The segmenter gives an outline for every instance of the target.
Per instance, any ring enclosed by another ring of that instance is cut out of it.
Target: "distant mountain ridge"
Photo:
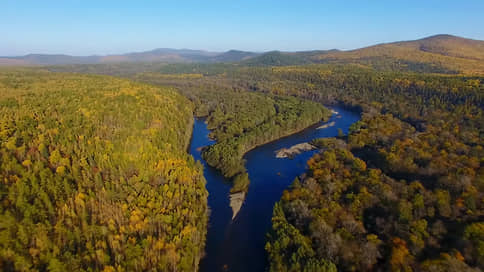
[[[484,41],[468,39],[450,35],[436,35],[417,40],[385,43],[348,51],[332,50],[322,50],[294,52],[271,51],[262,53],[234,50],[223,52],[214,52],[199,50],[161,48],[148,51],[115,55],[95,56],[73,56],[57,54],[53,55],[45,54],[32,54],[15,57],[0,57],[0,65],[47,65],[80,64],[119,63],[144,62],[151,63],[159,62],[168,63],[239,63],[243,65],[260,66],[273,66],[296,65],[316,63],[357,64],[372,67],[379,70],[398,70],[420,72],[484,74]]]
[[[180,49],[160,48],[149,51],[128,53],[124,54],[99,56],[95,55],[91,56],[75,56],[56,54],[31,54],[23,56],[13,57],[0,57],[0,64],[10,64],[8,63],[26,65],[48,65],[71,64],[87,64],[108,63],[131,62],[160,62],[175,63],[198,62],[209,62],[212,57],[218,56],[222,53],[204,51],[200,50]]]
[[[320,50],[308,51],[292,52],[272,51],[261,54],[252,58],[247,59],[241,62],[243,64],[255,66],[280,66],[297,65],[308,64],[318,62],[314,60],[317,56],[322,55],[329,53],[336,52],[340,52],[339,50],[334,49],[330,50]]]
[[[74,64],[98,64],[102,63],[147,62],[185,63],[199,62],[202,63],[225,62],[238,62],[260,55],[261,53],[233,50],[225,52],[213,52],[200,50],[182,49],[160,48],[149,51],[128,53],[124,54],[97,56],[99,55],[85,56],[73,56],[61,54],[29,54],[24,56],[4,57],[0,57],[0,65],[51,65]]]
[[[223,53],[212,58],[211,61],[216,62],[237,62],[246,60],[261,55],[261,53],[257,53],[245,51],[235,50],[230,50],[228,51]]]

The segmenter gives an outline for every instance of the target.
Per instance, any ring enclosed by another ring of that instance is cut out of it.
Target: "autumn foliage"
[[[141,271],[151,270],[166,271],[195,270],[203,252],[207,221],[207,194],[201,166],[186,154],[192,123],[192,104],[173,90],[148,86],[110,77],[60,74],[25,69],[18,71],[0,71],[0,270],[36,271],[91,271],[95,270],[116,271]]]

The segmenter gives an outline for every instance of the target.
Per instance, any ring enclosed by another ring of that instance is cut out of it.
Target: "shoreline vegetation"
[[[242,206],[245,200],[245,198],[248,192],[248,186],[249,180],[247,172],[235,176],[233,181],[234,185],[231,189],[229,196],[230,200],[230,204],[229,204],[233,211],[232,220],[236,217]],[[260,146],[273,142],[300,132],[310,128],[314,126],[322,120],[319,121],[302,129],[293,131],[278,138],[269,140],[266,142],[257,145],[244,152],[242,156],[243,157],[249,152],[255,149]],[[235,187],[242,183],[247,184],[245,188]],[[241,178],[243,181],[241,182],[237,180]],[[303,150],[300,151],[303,152]],[[245,165],[245,159],[244,162]],[[330,117],[325,117],[328,118]],[[308,151],[310,150],[305,150]]]
[[[205,149],[202,155],[208,164],[220,170],[224,176],[233,179],[234,185],[231,190],[231,194],[242,191],[247,192],[249,184],[248,176],[245,169],[244,155],[257,147],[301,131],[319,122],[324,119],[328,118],[327,110],[322,106],[312,102],[299,100],[292,100],[299,105],[285,109],[286,105],[276,104],[272,107],[277,108],[274,114],[253,127],[247,128],[242,134],[236,135],[232,138],[220,138],[215,131],[214,138],[218,140],[215,144],[210,146]],[[216,123],[209,118],[214,115],[209,115],[208,123]],[[291,116],[300,116],[291,120],[287,119]]]
[[[243,205],[245,198],[247,194],[248,187],[240,190],[234,190],[234,187],[238,184],[248,181],[248,175],[246,172],[236,176],[233,180],[233,186],[228,196],[230,201],[229,204],[233,211],[232,220],[235,218]],[[322,121],[320,120],[315,123],[301,129],[292,131],[278,138],[269,140],[252,147],[250,149],[243,153],[242,158],[249,152],[259,147],[264,145],[301,132],[307,129],[310,129]],[[303,143],[298,148],[300,153],[302,152],[311,150],[316,147],[308,143]],[[203,157],[203,152],[212,146],[212,144],[208,146],[200,147]],[[238,181],[239,178],[243,179],[243,181]],[[308,146],[311,146],[311,149],[308,149]],[[324,117],[328,119],[330,117]],[[213,145],[214,145],[218,142],[216,142]]]
[[[235,88],[231,85],[223,82],[213,82],[202,76],[194,78],[189,74],[180,74],[175,76],[153,73],[142,73],[134,76],[135,80],[156,85],[162,85],[175,87],[195,104],[195,116],[205,118],[211,132],[209,136],[217,142],[203,149],[202,156],[209,165],[221,171],[224,176],[231,179],[233,183],[231,193],[242,192],[247,192],[250,181],[245,169],[243,156],[248,152],[256,147],[303,130],[323,120],[327,120],[331,114],[322,104],[301,98],[256,92],[249,92],[243,88]]]
[[[232,220],[235,218],[242,207],[248,190],[248,175],[245,171],[244,173],[237,175],[233,178],[233,186],[228,196],[229,198],[229,205],[232,209]],[[329,120],[330,114],[338,114],[333,110],[321,105],[324,109],[325,115],[318,121],[300,129],[295,129],[290,131],[286,131],[283,135],[277,138],[274,138],[253,146],[242,154],[242,158],[249,152],[261,146],[298,133],[316,126],[318,123]],[[282,157],[284,153],[288,153],[284,156],[293,156],[303,152],[315,149],[316,147],[308,143],[304,143],[291,147],[290,150],[280,150]],[[204,153],[212,146],[217,144],[216,137],[212,130],[208,136],[215,141],[212,145],[201,147],[202,157],[204,160]],[[204,122],[208,124],[209,117],[200,117],[204,118]],[[236,187],[243,183],[245,187]],[[220,170],[218,168],[211,165],[207,162],[210,166]],[[196,116],[193,118],[201,118]]]
[[[272,139],[252,147],[248,150],[243,153],[242,158],[249,152],[261,146],[301,132],[308,129],[315,127],[320,123],[328,120],[333,115],[340,114],[332,109],[327,107],[323,105],[326,110],[326,116],[322,119],[306,127],[296,130],[289,132],[278,138]],[[281,158],[290,158],[304,152],[316,149],[318,147],[310,143],[300,143],[302,144],[295,145],[289,148],[277,150],[275,155]],[[233,214],[232,219],[233,221],[242,207],[245,200],[247,194],[247,190],[234,190],[233,187],[229,194],[229,205],[232,209]],[[248,180],[248,176],[246,173],[241,175],[234,178],[234,184],[241,184],[237,179],[241,176],[243,180]],[[204,151],[212,145],[201,147],[202,153],[202,157]],[[214,140],[216,140],[215,136],[212,132],[210,137]],[[203,117],[205,122],[208,124],[207,117]],[[331,122],[333,127],[336,122]],[[217,143],[216,141],[213,145]]]

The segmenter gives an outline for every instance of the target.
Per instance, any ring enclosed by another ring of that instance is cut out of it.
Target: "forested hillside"
[[[347,64],[352,63],[357,63],[370,66],[380,70],[389,70],[440,73],[445,73],[449,74],[458,73],[470,75],[484,75],[484,41],[474,40],[448,35],[437,35],[418,40],[398,42],[376,45],[364,48],[348,51],[339,51],[316,55],[312,58],[314,62]]]
[[[363,119],[352,127],[346,142],[340,140],[316,141],[323,151],[308,162],[309,169],[306,177],[302,181],[296,180],[274,209],[273,227],[267,247],[272,271],[297,271],[317,267],[321,271],[332,271],[336,268],[343,271],[365,271],[370,270],[389,271],[477,271],[484,268],[482,246],[484,242],[484,109],[483,104],[484,78],[474,77],[382,73],[356,68],[294,68],[278,68],[265,83],[255,83],[260,89],[280,93],[281,89],[272,87],[274,82],[285,88],[281,92],[310,97],[322,101],[339,101],[363,111]],[[306,83],[305,90],[299,87]]]
[[[5,271],[116,271],[196,271],[204,247],[207,222],[207,194],[201,166],[185,153],[191,133],[193,104],[171,89],[144,85],[110,77],[52,73],[38,70],[0,70],[0,270]]]
[[[232,85],[226,85],[222,82],[207,80],[200,74],[175,74],[167,75],[151,73],[136,75],[136,80],[157,84],[175,86],[183,94],[194,102],[196,110],[195,114],[200,117],[207,117],[208,128],[212,131],[211,136],[217,140],[216,144],[210,146],[203,151],[203,156],[208,164],[220,170],[225,177],[233,178],[234,184],[231,192],[247,191],[249,180],[244,166],[243,155],[251,149],[257,146],[293,133],[303,129],[321,120],[329,117],[330,113],[321,104],[298,98],[250,92]]]

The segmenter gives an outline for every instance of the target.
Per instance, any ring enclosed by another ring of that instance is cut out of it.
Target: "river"
[[[291,158],[276,158],[274,151],[318,138],[338,136],[338,128],[346,134],[350,125],[359,120],[359,114],[338,107],[331,107],[338,114],[333,114],[328,122],[322,122],[300,132],[255,148],[244,156],[251,183],[244,203],[240,211],[232,222],[232,210],[229,205],[229,193],[231,184],[215,169],[207,165],[201,157],[201,147],[215,143],[208,138],[209,131],[203,119],[195,119],[193,134],[190,146],[190,152],[195,159],[200,161],[204,167],[204,175],[207,182],[206,187],[209,193],[208,202],[211,211],[209,221],[206,249],[206,256],[201,260],[200,271],[205,272],[232,271],[250,271],[254,272],[265,271],[267,264],[267,258],[265,250],[266,234],[270,229],[273,206],[280,198],[284,190],[291,184],[294,178],[305,172],[307,160],[317,152],[317,150],[308,151]],[[335,124],[323,129],[317,129],[320,125],[331,124]]]

